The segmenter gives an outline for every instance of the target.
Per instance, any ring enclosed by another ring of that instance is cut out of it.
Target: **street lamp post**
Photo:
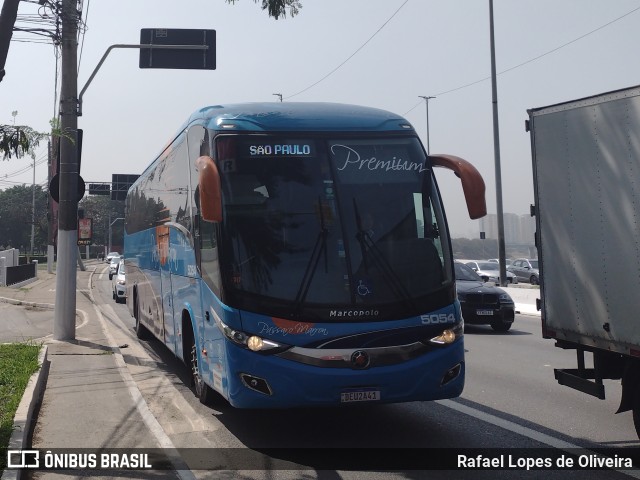
[[[116,222],[120,220],[124,220],[124,217],[119,217],[115,219],[109,225],[109,233],[108,252],[106,253],[111,253],[112,249],[112,227]]]
[[[419,97],[424,99],[426,104],[426,110],[427,132],[427,143],[426,148],[428,156],[430,153],[430,145],[429,124],[429,100],[432,99],[437,98],[434,96],[419,96]]]
[[[500,278],[500,286],[507,286],[505,256],[506,256],[503,211],[500,150],[497,87],[496,61],[495,54],[494,20],[493,9],[493,0],[489,0],[490,28],[491,77],[492,83],[492,100],[493,122],[494,144],[494,154],[496,193],[497,222],[498,230],[498,254]]]

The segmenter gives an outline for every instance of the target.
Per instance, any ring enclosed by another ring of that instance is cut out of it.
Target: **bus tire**
[[[209,386],[205,383],[200,374],[198,362],[198,354],[195,342],[193,342],[191,348],[191,362],[192,381],[194,392],[196,396],[203,405],[211,405],[213,397],[213,392]]]
[[[134,296],[135,329],[136,335],[138,339],[142,340],[146,340],[150,338],[150,333],[148,329],[141,323],[141,314],[140,307],[137,295]]]

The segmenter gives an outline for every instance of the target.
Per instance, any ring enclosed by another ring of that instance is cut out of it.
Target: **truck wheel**
[[[638,438],[640,438],[640,383],[638,385],[635,392],[634,398],[633,411],[633,417],[635,429],[637,434]]]

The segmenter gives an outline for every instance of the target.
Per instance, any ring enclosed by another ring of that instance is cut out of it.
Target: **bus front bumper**
[[[243,366],[229,373],[227,394],[229,402],[236,408],[281,408],[343,405],[360,402],[375,403],[393,403],[432,400],[457,397],[463,392],[465,374],[463,338],[448,346],[431,350],[414,358],[396,364],[366,368],[331,368],[306,364],[274,355],[262,355],[228,344],[229,365]]]

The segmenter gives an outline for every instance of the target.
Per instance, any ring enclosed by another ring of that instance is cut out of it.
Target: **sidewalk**
[[[14,420],[14,433],[9,444],[10,449],[32,448],[49,449],[89,448],[94,449],[117,448],[128,449],[173,447],[162,443],[162,436],[153,431],[155,418],[146,410],[153,419],[145,418],[146,406],[129,373],[118,346],[114,344],[109,333],[105,331],[100,315],[92,303],[89,283],[95,270],[101,271],[105,264],[93,259],[85,263],[86,271],[77,270],[76,319],[76,340],[67,342],[57,341],[52,339],[56,282],[56,275],[40,271],[36,281],[18,288],[0,287],[0,306],[3,316],[0,338],[3,342],[17,336],[22,341],[32,338],[46,346],[42,369],[38,372],[39,382],[32,378]],[[80,472],[33,472],[32,478],[45,479],[78,478]],[[34,416],[35,423],[29,419],[28,405],[33,398],[43,398],[39,409]],[[122,478],[147,478],[151,472],[142,470],[122,471]],[[1,480],[21,478],[26,471],[6,469]],[[178,478],[175,471],[153,471],[154,478]],[[18,326],[9,319],[26,319],[27,325]],[[30,314],[25,317],[24,310]]]
[[[540,316],[540,312],[536,307],[536,299],[540,298],[540,288],[532,288],[529,284],[524,284],[519,286],[501,287],[510,295],[514,302],[516,313]]]

